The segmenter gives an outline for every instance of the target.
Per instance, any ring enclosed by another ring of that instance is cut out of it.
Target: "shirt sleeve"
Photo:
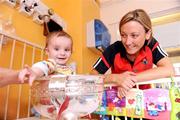
[[[117,48],[119,48],[119,42],[115,42],[115,43],[106,48],[104,52],[102,53],[101,57],[98,58],[98,59],[93,66],[93,68],[99,72],[100,74],[104,74],[108,69],[112,67],[114,62],[113,63],[115,56],[115,55],[117,52]]]
[[[55,62],[50,59],[46,60],[48,61],[41,61],[34,64],[33,64],[32,68],[37,68],[43,71],[44,75],[47,76],[55,71],[56,67],[56,66]]]
[[[152,51],[153,59],[153,63],[156,64],[158,63],[158,61],[165,57],[169,56],[168,55],[162,48],[158,41],[154,39],[153,38],[153,43],[152,41],[153,46]]]

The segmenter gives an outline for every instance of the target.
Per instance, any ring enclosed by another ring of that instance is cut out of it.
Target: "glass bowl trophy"
[[[42,116],[50,119],[63,120],[78,120],[78,118],[85,116],[95,111],[98,107],[102,99],[103,89],[103,76],[95,75],[54,75],[38,80],[34,81],[32,86],[31,93],[31,97],[32,101],[33,109]]]

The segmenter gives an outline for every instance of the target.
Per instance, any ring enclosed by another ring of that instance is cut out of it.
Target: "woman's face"
[[[150,31],[146,33],[144,28],[139,22],[135,21],[131,21],[121,26],[121,39],[124,46],[128,55],[133,56],[135,56],[136,57],[140,50],[143,46],[146,39],[149,39],[150,35]]]

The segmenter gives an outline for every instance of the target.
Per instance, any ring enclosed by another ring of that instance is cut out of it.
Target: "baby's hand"
[[[22,83],[24,83],[27,79],[28,81],[30,86],[31,85],[32,85],[33,82],[37,77],[36,73],[27,65],[25,65],[24,69],[22,69],[19,73],[18,77],[21,82]]]

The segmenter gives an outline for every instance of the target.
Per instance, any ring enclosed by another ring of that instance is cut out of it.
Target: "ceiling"
[[[101,7],[108,6],[118,2],[126,1],[124,0],[95,0],[100,6]]]

